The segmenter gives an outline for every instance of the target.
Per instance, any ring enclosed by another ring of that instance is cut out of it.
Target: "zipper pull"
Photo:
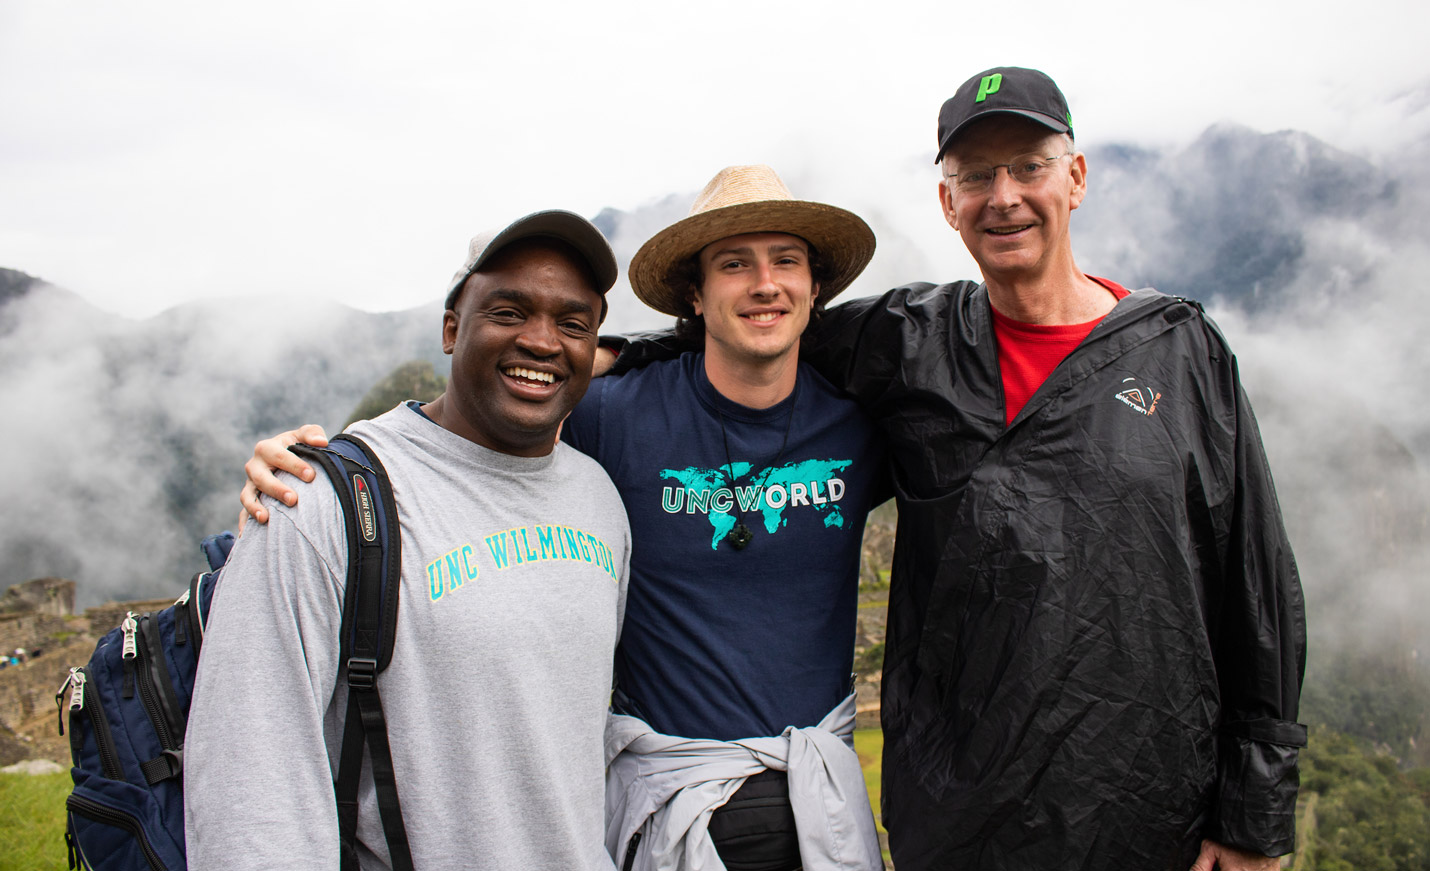
[[[70,696],[69,706],[70,712],[82,711],[84,705],[85,687],[87,679],[86,675],[81,669],[71,669],[71,679],[73,683],[73,689]]]
[[[60,736],[64,736],[64,725],[65,717],[64,696],[66,691],[76,679],[78,672],[78,668],[70,668],[68,675],[55,695],[55,699],[58,715],[58,731]]]
[[[137,658],[137,645],[136,641],[137,625],[134,612],[130,611],[122,623],[123,641],[122,658],[126,660]]]
[[[183,647],[187,642],[186,625],[188,621],[190,590],[186,589],[182,595],[176,600],[172,609],[172,615],[174,627],[174,645]]]
[[[137,623],[134,613],[130,611],[121,625],[123,636],[122,660],[124,671],[122,686],[122,696],[125,700],[134,698],[135,672],[137,661]]]

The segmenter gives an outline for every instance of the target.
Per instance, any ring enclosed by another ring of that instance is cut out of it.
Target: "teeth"
[[[1023,225],[1023,226],[1008,228],[990,228],[987,232],[997,235],[1007,235],[1022,231],[1031,226],[1032,225]]]
[[[778,317],[778,313],[774,312],[768,312],[748,316],[749,319],[758,322],[767,322],[772,321]]]
[[[512,367],[503,370],[504,374],[514,377],[546,383],[554,383],[555,379],[551,373],[538,372],[518,367]]]

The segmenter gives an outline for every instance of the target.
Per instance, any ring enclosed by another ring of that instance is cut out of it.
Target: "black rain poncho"
[[[1295,722],[1304,661],[1304,611],[1298,578],[1255,422],[1225,341],[1197,305],[1144,289],[1121,300],[1006,427],[996,345],[986,288],[964,283],[911,285],[831,309],[802,345],[806,356],[831,380],[854,395],[888,435],[899,513],[883,681],[883,808],[895,865],[902,871],[929,869],[1187,869],[1204,837],[1272,856],[1292,850],[1298,750],[1306,730]],[[634,342],[621,353],[618,369],[672,353],[670,338]]]
[[[1272,856],[1292,850],[1298,752],[1306,730],[1295,722],[1304,661],[1304,612],[1300,585],[1254,418],[1225,341],[1197,305],[1144,289],[1121,300],[1006,427],[996,345],[986,288],[965,282],[940,286],[917,284],[831,310],[808,351],[827,377],[856,396],[888,435],[900,508],[883,683],[884,809],[898,869],[1186,869],[1205,837]]]

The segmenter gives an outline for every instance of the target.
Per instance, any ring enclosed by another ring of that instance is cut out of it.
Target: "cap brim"
[[[735,235],[766,232],[785,233],[801,237],[811,244],[830,266],[830,276],[820,290],[819,300],[827,301],[845,289],[862,272],[872,258],[876,243],[874,233],[860,217],[846,210],[824,204],[797,200],[770,200],[731,205],[693,215],[662,230],[645,243],[632,259],[627,273],[635,295],[649,307],[680,318],[690,313],[665,280],[672,267],[715,241]]]
[[[967,119],[944,137],[936,153],[935,164],[940,163],[944,154],[957,136],[971,125],[994,115],[1015,115],[1024,117],[1034,121],[1057,133],[1070,133],[1071,129],[1068,124],[1054,117],[1038,111],[1014,108],[997,108],[984,111]]]
[[[574,213],[562,210],[547,210],[530,214],[513,222],[492,238],[479,256],[455,277],[448,291],[448,308],[452,305],[453,296],[465,283],[466,279],[507,246],[519,240],[536,237],[556,238],[572,246],[588,265],[598,284],[596,290],[603,295],[615,284],[619,271],[612,249],[603,234],[587,219]]]

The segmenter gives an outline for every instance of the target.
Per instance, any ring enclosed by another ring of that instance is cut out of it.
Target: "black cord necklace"
[[[737,518],[737,523],[724,538],[737,551],[742,551],[753,539],[752,532],[745,522],[735,485],[735,476],[729,450],[724,415],[716,408],[721,427],[722,439],[727,460],[725,472],[729,480]],[[790,408],[787,418],[786,427],[780,448],[772,461],[768,464],[762,477],[757,492],[762,498],[769,475],[782,457],[786,448],[792,423],[795,398],[791,397]]]

